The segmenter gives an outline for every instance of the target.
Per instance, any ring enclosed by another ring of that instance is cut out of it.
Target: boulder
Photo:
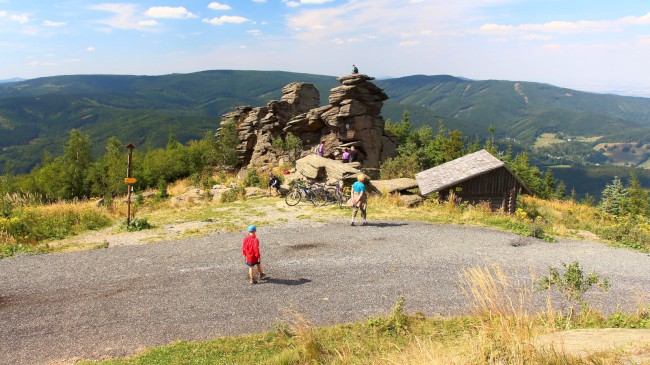
[[[296,161],[296,169],[298,172],[311,179],[320,180],[340,180],[351,179],[361,172],[352,164],[344,163],[339,160],[333,160],[312,154]]]
[[[400,192],[416,188],[419,188],[416,179],[404,178],[398,178],[400,179],[382,180],[374,180],[370,182],[370,186],[374,191],[384,193],[391,193]]]
[[[408,207],[414,207],[419,205],[423,203],[425,199],[421,196],[416,194],[405,194],[407,195],[402,195],[399,197],[400,205]]]

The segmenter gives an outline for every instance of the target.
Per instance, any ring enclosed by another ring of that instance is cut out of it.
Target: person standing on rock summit
[[[358,74],[359,72],[357,67],[353,64],[352,67],[352,74]]]

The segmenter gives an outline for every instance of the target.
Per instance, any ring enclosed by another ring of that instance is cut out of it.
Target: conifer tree
[[[642,187],[640,182],[636,173],[632,173],[628,182],[627,193],[628,191],[629,198],[625,207],[625,212],[634,215],[648,215],[649,211],[650,211],[649,206],[648,195],[645,189]]]
[[[608,183],[602,193],[601,207],[603,208],[605,212],[615,215],[619,215],[623,213],[623,207],[628,197],[627,189],[625,189],[619,177],[615,176],[614,180],[609,184]]]

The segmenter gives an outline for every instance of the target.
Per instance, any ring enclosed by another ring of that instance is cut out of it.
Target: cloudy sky
[[[474,79],[495,79],[542,82],[588,91],[609,91],[650,96],[650,0],[303,0],[221,0],[217,2],[190,0],[93,1],[88,0],[0,0],[0,79],[23,78],[68,74],[122,74],[155,75],[216,69],[279,70],[328,75],[347,74],[354,63],[362,73],[377,77],[396,77],[417,74],[447,74]]]

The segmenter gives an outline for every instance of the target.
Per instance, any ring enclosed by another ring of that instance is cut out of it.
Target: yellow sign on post
[[[130,177],[128,177],[124,179],[124,182],[127,184],[135,184],[137,182],[136,178]]]

